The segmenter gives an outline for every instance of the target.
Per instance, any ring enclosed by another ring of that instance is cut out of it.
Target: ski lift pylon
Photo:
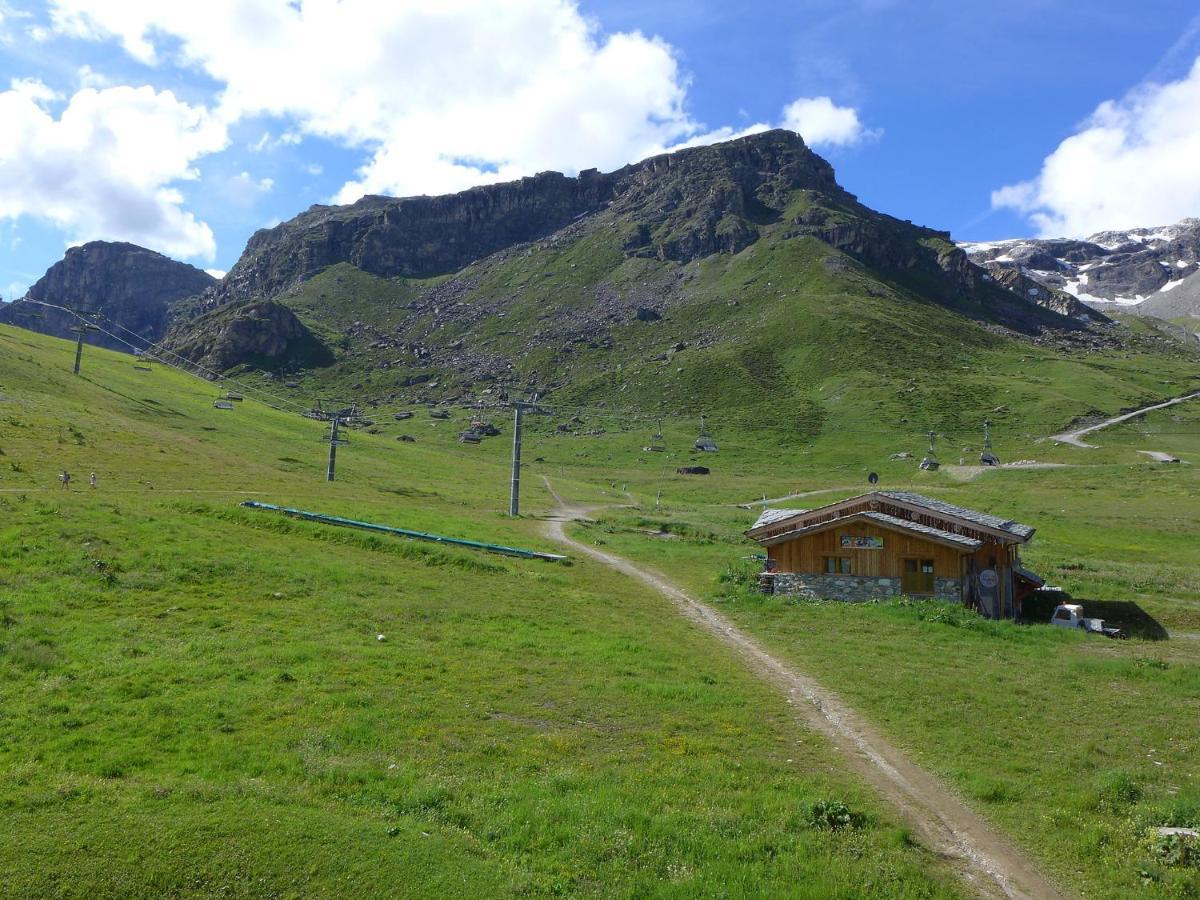
[[[941,466],[936,457],[935,446],[936,433],[932,431],[927,433],[929,438],[929,446],[926,454],[919,466],[920,470],[932,471],[937,469]]]
[[[992,452],[992,445],[990,433],[990,422],[985,420],[983,424],[984,434],[984,448],[980,455],[980,463],[985,466],[1000,466],[1000,459]]]

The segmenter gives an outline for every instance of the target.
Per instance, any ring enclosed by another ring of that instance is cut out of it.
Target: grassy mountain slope
[[[1127,335],[1122,345],[1104,346],[1067,336],[1035,342],[979,327],[975,321],[877,275],[869,267],[813,238],[767,234],[743,252],[677,264],[624,256],[602,233],[486,260],[451,278],[420,282],[379,279],[344,264],[330,268],[280,299],[335,351],[333,366],[288,374],[305,398],[322,392],[379,400],[384,408],[420,400],[489,400],[503,387],[539,388],[553,405],[632,410],[645,416],[715,416],[722,420],[773,425],[786,436],[836,442],[846,429],[871,428],[911,438],[929,429],[975,434],[985,417],[1031,438],[1051,433],[1077,415],[1113,411],[1171,395],[1197,382],[1198,354],[1154,335]]]
[[[321,425],[247,400],[232,412],[212,408],[216,389],[160,366],[151,374],[133,370],[128,357],[88,349],[81,379],[69,375],[70,344],[0,327],[0,594],[0,892],[7,896],[293,895],[425,896],[778,894],[951,896],[958,888],[839,767],[822,741],[797,726],[785,703],[676,616],[665,600],[585,561],[568,566],[506,559],[299,523],[236,506],[245,496],[516,545],[542,545],[533,522],[500,518],[506,482],[502,441],[463,449],[445,427],[423,422],[417,444],[356,430],[340,455],[339,482],[325,483]],[[822,798],[842,800],[866,820],[846,833],[810,825],[809,808]],[[598,488],[565,476],[558,485],[578,497],[600,497]],[[62,467],[75,473],[73,491],[54,483]],[[546,503],[531,478],[528,503]]]
[[[490,231],[475,260],[459,268],[463,241],[480,230],[481,198],[491,196],[499,223],[539,193],[524,182],[423,202],[374,198],[360,206],[316,210],[255,237],[221,303],[177,333],[175,346],[191,356],[195,335],[238,313],[240,293],[258,289],[293,311],[336,358],[330,366],[283,365],[284,380],[299,382],[307,394],[327,393],[388,401],[482,400],[508,388],[536,389],[561,404],[608,404],[657,414],[707,412],[750,419],[780,418],[785,429],[813,436],[837,416],[828,394],[870,411],[876,425],[938,427],[947,416],[977,422],[1017,390],[1044,394],[1041,381],[1011,377],[1014,359],[1084,358],[1088,352],[1182,354],[1162,342],[1118,340],[1116,328],[1092,329],[1029,302],[989,280],[945,235],[868,210],[834,181],[831,168],[788,132],[773,133],[655,158],[608,175],[590,175],[579,184],[605,184],[573,220],[530,242],[512,231],[507,244]],[[428,225],[450,240],[442,260],[432,245],[402,242]],[[1135,373],[1115,391],[1120,402],[1146,392]],[[1069,382],[1051,388],[1074,396],[1110,392]],[[1173,373],[1185,364],[1166,358],[1163,371]],[[467,221],[459,235],[446,222]]]

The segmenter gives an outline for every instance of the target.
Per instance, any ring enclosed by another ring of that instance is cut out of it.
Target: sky
[[[612,169],[653,154],[775,127],[793,129],[836,167],[840,183],[873,208],[974,241],[1021,236],[1085,236],[1100,230],[1165,224],[1200,214],[1200,6],[1172,0],[1073,3],[1044,0],[806,0],[730,3],[726,0],[390,0],[206,0],[205,4],[136,0],[0,0],[0,299],[16,299],[70,246],[96,239],[131,241],[220,274],[233,265],[251,234],[320,203],[349,203],[366,193],[435,195],[548,170]]]

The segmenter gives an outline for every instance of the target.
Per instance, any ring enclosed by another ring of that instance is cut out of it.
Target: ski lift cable
[[[212,377],[212,380],[232,384],[247,393],[256,393],[269,397],[282,403],[288,403],[283,398],[252,386],[245,386],[235,380],[188,359],[162,345],[148,339],[115,321],[103,313],[95,313],[97,317],[143,342],[146,346],[141,348],[126,339],[105,330],[106,335],[133,349],[142,353],[153,351],[152,356],[163,364],[196,377],[194,369],[204,372]],[[183,365],[176,365],[161,357],[164,352],[181,361]],[[76,311],[39,301],[31,301],[67,311],[79,315]],[[281,411],[288,411],[261,400],[264,404]]]
[[[97,332],[103,334],[120,343],[133,349],[140,349],[127,340],[97,325],[96,327]],[[165,360],[159,359],[162,364],[182,373],[203,381],[208,384],[208,380],[204,379],[192,372],[175,365]],[[259,400],[262,404],[285,414],[292,414],[293,411],[279,407],[265,401]],[[65,310],[69,312],[75,312],[71,310]]]
[[[150,348],[167,353],[183,362],[189,369],[172,363],[158,355],[154,356],[161,364],[194,377],[199,377],[191,368],[207,373],[215,380],[226,382],[242,389],[244,393],[260,394],[282,402],[287,402],[269,392],[246,386],[235,380],[213,371],[147,339],[114,321],[102,313],[94,313],[95,317],[100,318],[144,342],[148,347],[140,347],[124,338],[98,326],[79,311],[55,304],[34,300],[28,300],[32,303],[66,312],[95,327],[97,331],[132,349],[143,353]],[[297,410],[283,408],[263,400],[259,399],[262,404],[281,412],[293,412]]]
[[[106,316],[102,316],[107,322],[127,333],[136,337],[147,345],[146,349],[151,349],[157,354],[166,353],[182,361],[185,365],[192,366],[211,375],[216,379],[232,384],[246,391],[269,397],[283,404],[291,404],[288,399],[256,386],[247,386],[236,380],[224,374],[215,372],[179,354],[162,344],[150,340]]]

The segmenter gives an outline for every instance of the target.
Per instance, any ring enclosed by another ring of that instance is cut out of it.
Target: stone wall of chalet
[[[793,595],[811,599],[843,600],[857,602],[895,598],[902,595],[901,580],[897,578],[818,573],[781,573],[774,574],[774,594]],[[935,599],[956,603],[961,601],[961,582],[958,578],[935,578]]]

